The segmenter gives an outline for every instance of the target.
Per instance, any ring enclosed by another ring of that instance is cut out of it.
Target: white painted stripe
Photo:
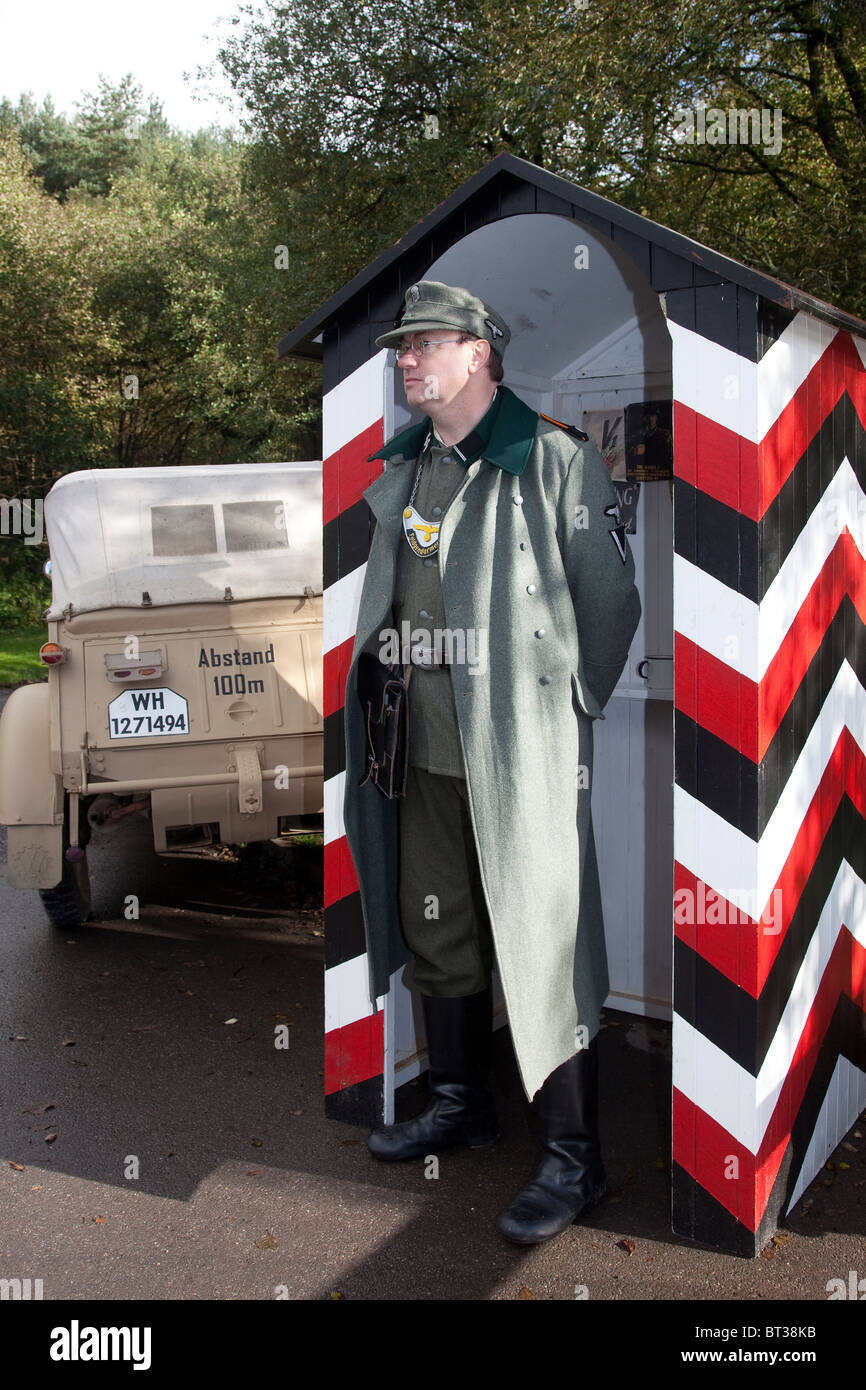
[[[759,606],[681,556],[674,553],[674,626],[676,631],[736,671],[754,681],[759,680],[758,657],[758,634]]]
[[[843,727],[847,727],[862,749],[866,752],[866,694],[851,666],[845,660],[814,723],[758,844],[680,787],[674,786],[674,856],[684,867],[729,901],[750,902],[762,912],[772,903],[772,896],[805,814],[813,798]]]
[[[345,787],[345,770],[325,780],[324,785],[324,841],[327,845],[342,837],[345,833],[343,810]]]
[[[680,786],[674,785],[674,857],[681,865],[730,902],[746,903],[750,894],[758,895],[758,845],[749,837]],[[762,911],[767,898],[761,898],[760,907]]]
[[[840,1054],[837,1059],[823,1102],[786,1211],[790,1213],[808,1186],[819,1172],[839,1142],[856,1121],[858,1116],[866,1106],[866,1073],[855,1066]]]
[[[370,995],[370,980],[367,954],[361,954],[325,971],[325,1032],[348,1025],[359,1020],[370,1016],[381,1009],[384,1001],[381,996],[375,1003]]]
[[[672,375],[676,400],[701,415],[753,442],[757,442],[757,396],[758,386],[757,365],[746,358],[668,319],[667,325],[672,341]]]
[[[674,629],[741,674],[756,682],[762,680],[783,640],[845,526],[847,526],[862,556],[866,557],[866,497],[849,462],[846,457],[836,471],[759,606],[682,557],[674,555]]]
[[[762,439],[783,412],[833,340],[838,330],[804,312],[799,312],[757,364],[738,354],[669,319],[667,324],[672,340],[672,362],[676,399],[701,415],[755,443]]]
[[[863,364],[865,370],[866,368],[866,338],[857,337],[852,335],[854,344]]]
[[[384,401],[384,377],[388,353],[383,348],[323,396],[323,459],[327,459],[383,417]]]
[[[758,365],[758,439],[762,439],[781,415],[837,334],[837,329],[801,310],[765,354]]]
[[[861,944],[866,946],[866,886],[847,862],[843,860],[827,898],[771,1044],[756,1078],[675,1012],[673,1022],[673,1084],[753,1154],[757,1154],[776,1107],[821,980],[842,926],[846,926]]]
[[[822,497],[816,505],[760,604],[758,643],[758,677],[762,679],[782,641],[843,530],[847,526],[862,556],[866,557],[866,494],[862,491],[849,461],[846,457],[836,471]]]
[[[355,636],[359,608],[366,566],[366,562],[325,589],[323,596],[323,655]]]

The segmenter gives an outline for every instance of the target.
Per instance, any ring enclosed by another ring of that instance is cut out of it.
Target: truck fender
[[[7,825],[7,858],[9,882],[14,886],[24,888],[51,888],[62,878],[63,826],[63,786],[50,765],[50,723],[48,683],[20,686],[11,693],[0,716],[0,823]]]

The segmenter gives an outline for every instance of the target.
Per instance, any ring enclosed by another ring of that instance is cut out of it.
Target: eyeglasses
[[[438,348],[447,344],[462,343],[471,340],[465,335],[458,338],[435,341],[423,338],[419,339],[414,342],[403,340],[395,349],[397,359],[410,352],[414,355],[420,357],[432,356]]]

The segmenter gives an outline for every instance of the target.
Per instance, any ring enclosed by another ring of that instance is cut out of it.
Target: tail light
[[[60,664],[65,660],[65,652],[57,643],[49,642],[42,645],[39,652],[39,658],[42,663],[50,666]]]

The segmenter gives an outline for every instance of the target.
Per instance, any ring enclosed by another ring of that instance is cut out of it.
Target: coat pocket
[[[604,719],[605,717],[597,701],[591,692],[585,680],[580,673],[571,672],[571,677],[573,696],[573,704],[576,708],[576,712],[581,712],[592,719]]]

